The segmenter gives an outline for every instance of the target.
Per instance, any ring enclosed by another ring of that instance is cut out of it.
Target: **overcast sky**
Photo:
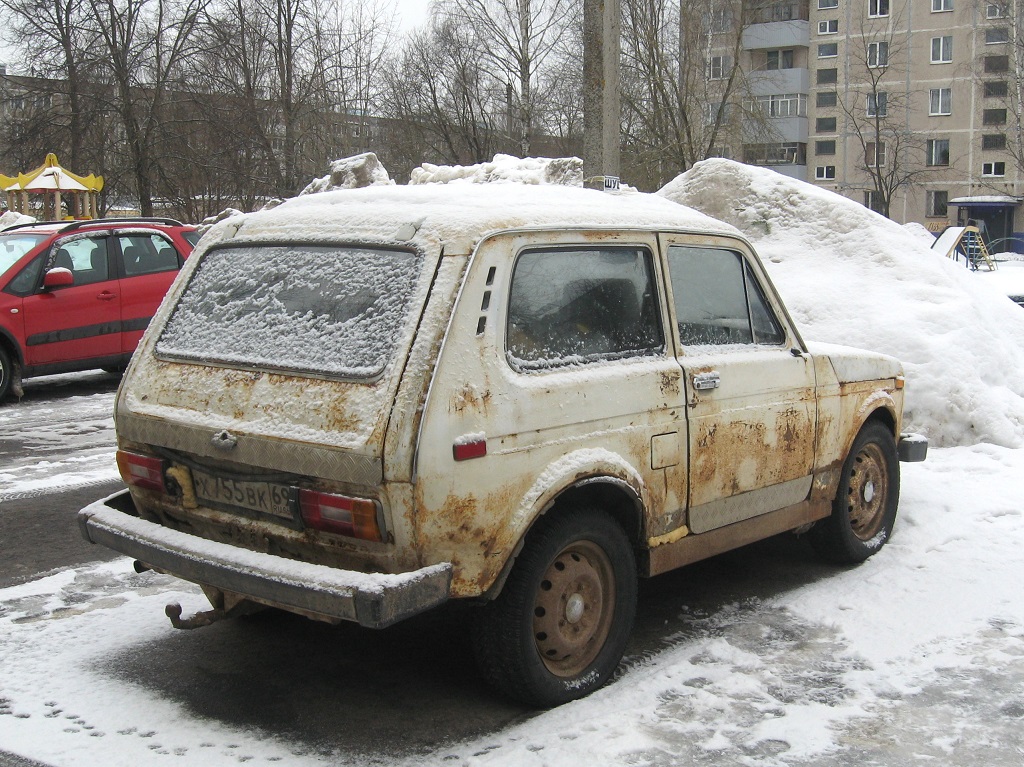
[[[406,31],[421,25],[426,19],[429,0],[393,0],[397,9],[398,23],[401,30]]]

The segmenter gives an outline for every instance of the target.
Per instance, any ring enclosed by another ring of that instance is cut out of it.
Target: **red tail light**
[[[167,463],[162,459],[119,450],[116,454],[116,460],[122,478],[126,484],[141,488],[158,491],[165,492],[164,473]]]
[[[327,532],[380,542],[382,538],[378,517],[379,508],[376,501],[299,489],[299,502],[301,515],[307,526]]]

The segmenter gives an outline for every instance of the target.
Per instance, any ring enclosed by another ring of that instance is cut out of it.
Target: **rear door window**
[[[335,246],[286,245],[229,247],[208,251],[197,268],[155,345],[158,357],[252,369],[291,372],[331,378],[370,379],[380,375],[392,356],[407,320],[423,259],[411,251]]]
[[[514,368],[530,370],[661,353],[664,345],[656,296],[652,255],[646,248],[608,246],[528,250],[522,253],[515,266],[510,293],[506,343],[509,359]]]

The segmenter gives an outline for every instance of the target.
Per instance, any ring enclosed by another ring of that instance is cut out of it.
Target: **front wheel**
[[[635,556],[622,529],[608,514],[595,509],[582,509],[542,520],[530,534],[499,597],[482,609],[474,627],[474,649],[481,672],[500,692],[530,705],[549,707],[583,697],[604,684],[615,670],[623,654],[635,614],[637,587]]]
[[[879,550],[889,539],[896,519],[900,477],[897,451],[893,434],[880,422],[874,421],[865,425],[858,435],[844,464],[831,516],[817,523],[809,532],[809,539],[817,551],[827,560],[841,564],[854,564],[865,560]]]

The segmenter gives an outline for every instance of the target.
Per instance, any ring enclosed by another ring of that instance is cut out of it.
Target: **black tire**
[[[481,673],[498,690],[511,698],[538,707],[553,707],[587,695],[605,684],[620,661],[636,615],[637,577],[634,553],[621,527],[607,514],[597,509],[579,509],[543,519],[530,533],[498,598],[478,612],[473,631],[474,650]]]
[[[10,389],[13,376],[13,365],[10,356],[4,348],[0,345],[0,402],[5,399]]]
[[[865,425],[855,439],[844,465],[831,515],[818,523],[809,531],[809,539],[816,550],[826,560],[839,564],[855,564],[863,561],[881,549],[891,536],[897,513],[900,479],[898,458],[894,436],[881,422],[873,421]]]

